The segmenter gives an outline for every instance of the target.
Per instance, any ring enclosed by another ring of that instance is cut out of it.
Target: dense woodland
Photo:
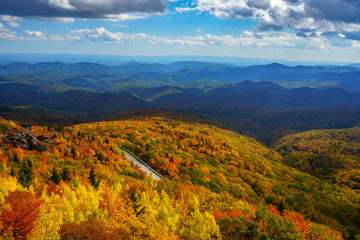
[[[360,194],[354,186],[340,183],[334,184],[327,178],[320,178],[304,173],[284,164],[290,164],[288,155],[293,153],[290,149],[297,149],[295,143],[287,148],[281,146],[291,145],[291,136],[280,141],[277,148],[279,153],[248,137],[207,125],[154,117],[143,119],[101,122],[64,127],[46,127],[34,126],[29,131],[11,121],[0,119],[0,220],[0,236],[5,239],[284,239],[356,239],[360,232]],[[118,149],[118,145],[125,147],[140,157],[165,177],[163,181],[155,181],[126,159]],[[345,155],[350,148],[357,150],[355,140],[353,146],[336,148]],[[345,130],[356,136],[358,129]],[[338,132],[337,137],[341,138],[348,133]],[[20,136],[25,136],[20,140],[14,141]]]
[[[316,130],[308,131],[284,137],[275,145],[275,149],[279,152],[284,155],[284,162],[289,165],[302,171],[331,182],[341,186],[346,186],[355,189],[360,189],[360,127],[346,129]]]

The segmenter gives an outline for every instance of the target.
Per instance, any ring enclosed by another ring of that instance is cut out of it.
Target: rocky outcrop
[[[51,149],[51,148],[42,144],[38,143],[38,140],[43,142],[46,143],[50,143],[50,139],[49,138],[45,136],[41,136],[37,137],[27,132],[18,132],[20,133],[16,133],[8,138],[8,139],[14,147],[18,147],[22,148],[26,150],[38,150],[39,152],[52,150]]]
[[[19,147],[28,150],[33,150],[36,144],[36,137],[33,135],[29,133],[25,132],[19,132],[21,133],[17,133],[10,137],[9,136],[9,140],[15,147]]]
[[[23,129],[31,130],[32,128],[33,127],[29,124],[21,124],[21,127],[25,128]]]
[[[37,137],[38,140],[48,144],[50,144],[50,138],[46,136],[42,135],[38,136]]]

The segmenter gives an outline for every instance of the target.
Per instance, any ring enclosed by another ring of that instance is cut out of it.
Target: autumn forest
[[[360,240],[360,0],[0,0],[0,240]]]
[[[191,122],[159,117],[150,117],[109,122],[100,122],[63,127],[21,126],[9,120],[0,119],[0,145],[0,236],[4,239],[306,239],[357,239],[360,227],[360,207],[358,158],[360,145],[358,128],[326,131],[322,130],[306,132],[287,136],[279,140],[273,148],[266,147],[254,139],[212,126]],[[132,152],[163,176],[164,180],[155,180],[129,161],[117,146],[122,146]]]

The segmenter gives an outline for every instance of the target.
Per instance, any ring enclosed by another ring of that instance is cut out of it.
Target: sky
[[[360,0],[187,0],[35,0],[0,0],[0,53],[36,53],[153,56],[176,55],[225,56],[249,58],[277,59],[299,61],[360,62]]]

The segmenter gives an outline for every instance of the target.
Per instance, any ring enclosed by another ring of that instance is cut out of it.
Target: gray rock
[[[36,137],[33,135],[29,133],[25,132],[21,132],[15,134],[9,138],[10,142],[16,147],[18,147],[22,148],[26,150],[33,150],[36,144]]]
[[[49,137],[42,135],[41,135],[37,137],[38,140],[44,142],[44,143],[48,143],[48,145],[51,141]]]
[[[21,127],[25,128],[23,129],[31,130],[32,129],[32,125],[28,124],[21,124]]]
[[[40,152],[44,151],[48,151],[52,149],[51,148],[37,143],[37,137],[27,132],[19,132],[21,133],[17,133],[10,137],[9,140],[15,147],[19,147],[24,149],[27,150],[36,150]],[[42,141],[46,143],[50,143],[50,139],[48,137],[42,136],[43,137],[40,136],[41,139],[44,139],[40,141]]]

